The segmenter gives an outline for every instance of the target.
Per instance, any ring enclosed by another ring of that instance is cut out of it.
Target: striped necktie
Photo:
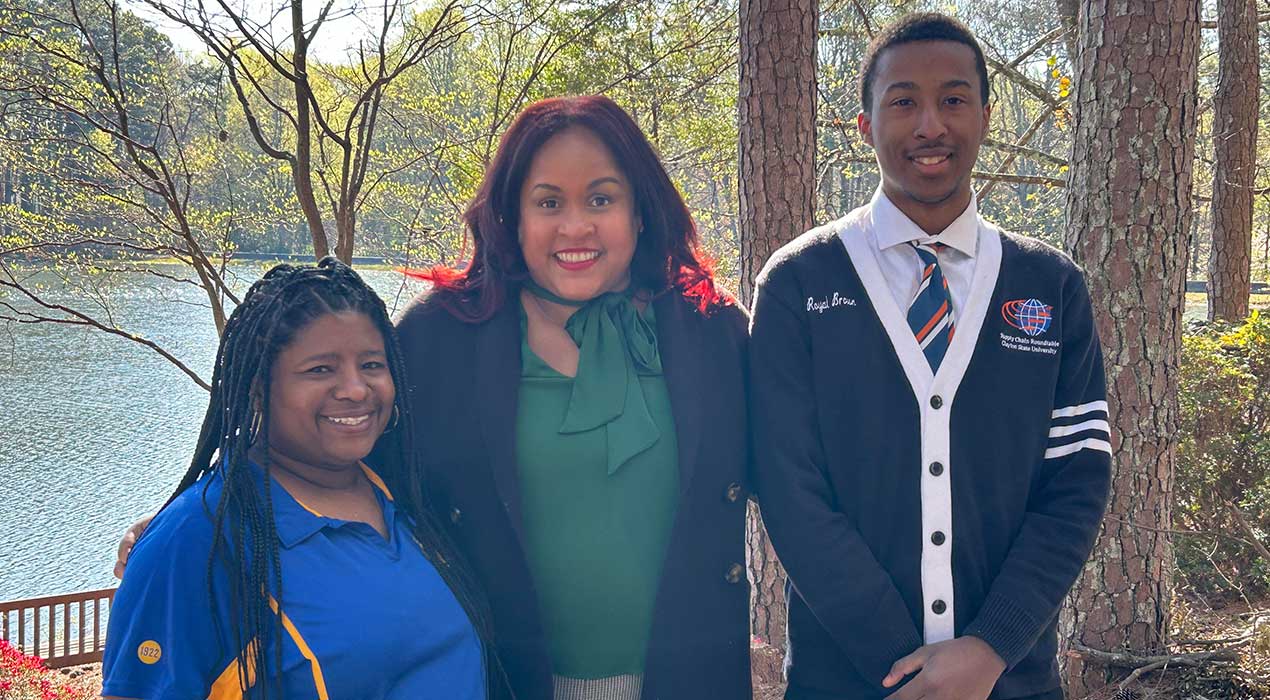
[[[952,339],[954,331],[954,316],[947,282],[939,265],[937,252],[946,248],[946,244],[938,243],[919,244],[911,242],[923,265],[922,279],[907,312],[907,320],[933,371],[937,371]]]

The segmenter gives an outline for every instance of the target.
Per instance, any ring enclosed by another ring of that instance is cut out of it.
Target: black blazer
[[[748,449],[746,404],[747,322],[745,312],[732,305],[703,316],[690,302],[673,292],[654,301],[660,351],[677,432],[681,488],[680,500],[657,595],[643,683],[643,700],[748,700],[751,696],[748,626],[749,586],[744,568]],[[515,426],[521,363],[518,293],[512,289],[508,302],[490,321],[474,324],[460,321],[427,295],[415,300],[399,317],[398,328],[407,366],[414,435],[432,500],[453,527],[455,540],[471,562],[491,601],[496,647],[518,700],[551,700],[552,670],[534,588],[523,549],[523,526],[515,444]]]

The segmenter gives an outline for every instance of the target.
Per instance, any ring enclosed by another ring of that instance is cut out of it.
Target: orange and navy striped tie
[[[907,320],[932,369],[937,371],[954,335],[954,316],[947,282],[939,265],[937,252],[948,247],[943,243],[912,244],[923,265],[922,279],[907,312]]]

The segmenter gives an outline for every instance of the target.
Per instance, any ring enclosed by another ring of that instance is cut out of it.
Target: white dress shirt
[[[969,294],[975,270],[979,222],[976,199],[972,193],[968,206],[954,221],[937,236],[930,236],[895,206],[879,187],[870,203],[872,225],[868,230],[869,249],[873,251],[898,308],[906,314],[920,283],[925,266],[910,243],[915,241],[921,244],[939,242],[949,247],[937,253],[940,268],[948,283],[954,318],[959,315]]]

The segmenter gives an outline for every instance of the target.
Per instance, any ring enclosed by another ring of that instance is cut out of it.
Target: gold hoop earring
[[[394,404],[392,415],[390,422],[383,432],[386,433],[390,432],[398,426],[400,420],[400,416],[398,406]]]
[[[254,444],[261,433],[263,426],[263,414],[259,411],[253,410],[252,418],[248,434],[249,444]]]

